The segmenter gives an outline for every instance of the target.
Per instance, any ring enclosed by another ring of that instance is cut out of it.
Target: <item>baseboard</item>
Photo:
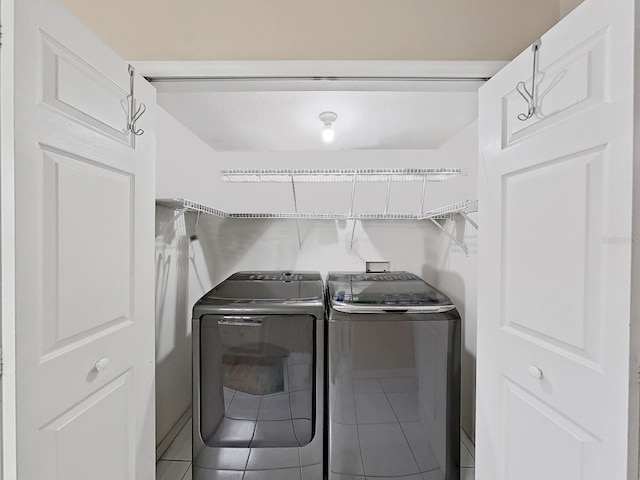
[[[191,404],[187,410],[183,413],[175,424],[157,446],[156,449],[156,461],[160,460],[165,453],[168,449],[171,444],[191,417],[192,413],[192,409]]]

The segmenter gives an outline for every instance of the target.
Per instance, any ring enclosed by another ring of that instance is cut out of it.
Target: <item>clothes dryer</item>
[[[259,271],[236,273],[210,291],[195,304],[193,311],[193,476],[195,480],[284,478],[299,479],[303,472],[305,479],[319,480],[323,479],[324,325],[323,288],[321,275],[315,272]]]

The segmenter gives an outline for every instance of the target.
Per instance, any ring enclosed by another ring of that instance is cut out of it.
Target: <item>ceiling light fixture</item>
[[[337,118],[337,113],[327,111],[320,114],[319,117],[324,124],[324,128],[322,134],[323,141],[326,143],[329,143],[333,141],[335,137],[335,133],[332,128],[332,124]]]

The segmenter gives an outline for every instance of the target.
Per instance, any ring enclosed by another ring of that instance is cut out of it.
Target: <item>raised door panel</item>
[[[547,480],[599,480],[606,478],[606,474],[598,463],[600,440],[579,426],[569,418],[551,407],[530,393],[503,377],[501,405],[504,409],[504,416],[500,426],[501,452],[499,480],[538,480],[543,478]],[[548,441],[540,441],[541,437]]]
[[[131,384],[133,376],[130,371],[114,380],[49,423],[41,428],[41,441],[42,445],[41,470],[42,477],[51,480],[90,479],[95,480],[135,480],[135,438],[134,431],[135,409],[134,392]]]
[[[45,32],[41,32],[42,66],[42,102],[56,112],[67,116],[113,139],[132,146],[133,136],[126,131],[127,103],[128,92],[86,61]]]
[[[504,120],[502,127],[502,146],[505,148],[559,122],[593,107],[601,104],[607,100],[610,84],[607,80],[606,69],[609,53],[607,46],[608,28],[603,28],[574,46],[564,54],[546,64],[543,69],[536,72],[536,84],[537,90],[536,99],[537,113],[525,122],[517,117],[527,109],[520,92],[514,88],[502,96],[502,113]],[[552,43],[554,39],[542,44],[540,50],[540,61],[545,62],[548,57],[555,54]],[[530,91],[533,79],[532,75],[521,79]]]
[[[601,334],[604,327],[601,258],[606,247],[604,232],[604,179],[609,155],[605,147],[594,149],[547,161],[526,169],[513,171],[503,176],[502,205],[502,293],[501,323],[506,332],[521,336],[540,346],[547,346],[596,368],[602,356]]]
[[[72,154],[43,147],[45,189],[44,266],[47,283],[54,288],[48,289],[44,307],[49,314],[43,320],[43,361],[78,343],[90,341],[91,337],[103,335],[106,331],[133,321],[132,314],[133,238],[134,232],[132,199],[135,179],[130,173],[118,171],[87,159]]]

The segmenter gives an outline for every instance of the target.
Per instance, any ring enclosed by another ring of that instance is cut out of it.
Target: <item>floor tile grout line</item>
[[[161,458],[156,464],[162,461],[169,462],[191,463],[193,461],[187,460],[179,459]]]
[[[183,430],[187,428],[188,425],[190,420],[192,421],[192,417],[190,417],[180,430],[178,434],[171,443],[163,455],[158,461],[164,460],[171,461],[184,461],[186,460],[179,459],[175,459],[166,457],[166,456],[173,446],[175,444],[182,433]]]

